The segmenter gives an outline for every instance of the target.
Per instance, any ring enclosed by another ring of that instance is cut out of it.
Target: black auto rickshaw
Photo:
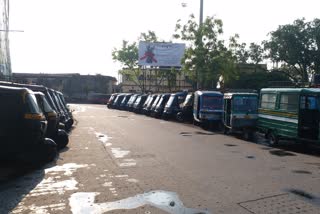
[[[64,124],[66,132],[67,131],[71,130],[72,125],[71,118],[70,118],[68,113],[66,112],[65,111],[55,92],[55,90],[51,89],[48,90],[52,98],[54,103],[57,108],[57,110],[60,114],[60,121]]]
[[[142,107],[147,98],[148,95],[140,95],[136,100],[133,106],[133,112],[137,113],[141,113]]]
[[[127,103],[126,108],[127,111],[133,111],[133,106],[136,100],[140,95],[141,94],[134,94],[134,96],[133,94]]]
[[[65,102],[65,98],[62,92],[58,91],[56,91],[59,98],[60,98],[61,102],[63,105],[65,109],[69,115],[69,117],[70,117],[72,121],[71,120],[71,124],[72,126],[74,122],[72,113],[69,107],[68,106],[66,100]]]
[[[144,114],[144,109],[148,106],[149,102],[151,102],[153,98],[153,96],[154,95],[151,94],[147,95],[147,98],[143,104],[141,108],[141,113]]]
[[[112,108],[113,103],[115,100],[118,94],[116,93],[114,93],[114,95],[113,93],[107,103],[107,107],[110,108]]]
[[[164,110],[166,104],[170,97],[170,94],[166,93],[167,94],[163,94],[157,104],[153,112],[152,111],[152,116],[158,118],[160,118],[161,117]]]
[[[0,86],[0,143],[1,148],[0,151],[0,158],[8,160],[18,160],[26,162],[38,163],[44,161],[50,161],[54,159],[57,154],[57,146],[53,140],[45,137],[47,126],[47,122],[45,117],[40,110],[35,97],[32,91],[25,88],[10,87],[4,86]]]
[[[125,110],[126,106],[132,95],[133,94],[126,94],[124,98],[120,104],[119,109],[121,110]]]
[[[166,104],[163,112],[162,117],[164,119],[176,118],[176,114],[180,111],[180,107],[181,103],[183,103],[186,97],[187,93],[188,92],[180,92],[172,94],[171,94],[169,99]]]
[[[120,107],[121,102],[122,102],[125,97],[125,94],[119,94],[115,100],[112,105],[112,108],[117,109],[121,108]]]
[[[65,125],[66,125],[66,130],[71,130],[71,128],[74,122],[73,117],[71,113],[66,105],[62,100],[61,95],[63,93],[56,91],[54,91],[55,94],[58,102],[65,115],[66,115],[67,121]]]
[[[39,108],[41,109],[45,116],[47,121],[47,130],[45,136],[45,137],[53,139],[57,145],[57,148],[60,149],[64,148],[68,143],[69,139],[68,135],[66,131],[62,129],[59,129],[59,120],[56,113],[51,107],[47,101],[43,93],[39,92],[34,92],[34,93],[36,97]]]
[[[151,96],[151,97],[144,108],[143,109],[143,114],[148,115],[150,114],[150,111],[153,105],[156,101],[157,99],[160,95],[156,94],[152,95]]]
[[[194,97],[193,93],[189,93],[186,97],[185,101],[182,104],[180,108],[180,111],[177,113],[176,118],[179,122],[183,122],[188,121],[192,122],[193,118],[193,102]]]
[[[10,82],[6,82],[0,81],[0,85],[4,86],[15,87],[23,88],[27,88],[35,92],[41,92],[45,95],[46,99],[51,107],[52,108],[53,108],[56,113],[59,120],[59,127],[60,129],[64,129],[66,128],[65,124],[67,123],[64,113],[61,113],[61,111],[57,105],[56,102],[56,100],[51,93],[51,89],[49,89],[46,87],[38,85],[23,84]]]

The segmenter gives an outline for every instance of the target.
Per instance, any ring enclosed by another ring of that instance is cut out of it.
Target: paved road
[[[70,146],[61,152],[58,159],[39,170],[33,171],[10,182],[0,185],[0,213],[79,213],[186,213],[311,213],[320,213],[320,158],[316,155],[295,152],[244,141],[235,137],[206,131],[192,125],[160,120],[127,112],[112,110],[100,105],[72,105],[77,124],[70,136]]]

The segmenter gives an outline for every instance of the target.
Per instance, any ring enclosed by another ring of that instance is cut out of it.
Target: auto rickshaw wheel
[[[253,140],[253,135],[254,133],[250,130],[246,129],[244,130],[243,131],[243,137],[246,141],[250,141]]]
[[[176,119],[180,122],[184,122],[184,120],[181,112],[180,112],[176,115]]]
[[[279,144],[279,138],[275,135],[273,131],[269,131],[268,136],[267,134],[268,139],[268,143],[272,146],[275,146]]]
[[[59,129],[56,134],[54,138],[54,140],[57,145],[57,149],[59,150],[63,148],[68,144],[69,140],[69,138],[67,132],[64,130]]]
[[[229,128],[225,126],[223,128],[223,133],[226,135],[230,134],[229,133]]]

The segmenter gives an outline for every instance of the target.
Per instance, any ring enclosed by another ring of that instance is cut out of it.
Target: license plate
[[[244,118],[246,119],[250,119],[250,116],[249,115],[245,115]]]

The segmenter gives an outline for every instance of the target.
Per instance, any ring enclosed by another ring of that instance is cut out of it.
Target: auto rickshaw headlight
[[[57,114],[54,112],[49,112],[48,114],[48,118],[51,120],[55,120],[57,118]]]
[[[32,114],[28,113],[30,114],[25,114],[24,117],[24,119],[37,120],[44,120],[45,118],[43,114]]]

